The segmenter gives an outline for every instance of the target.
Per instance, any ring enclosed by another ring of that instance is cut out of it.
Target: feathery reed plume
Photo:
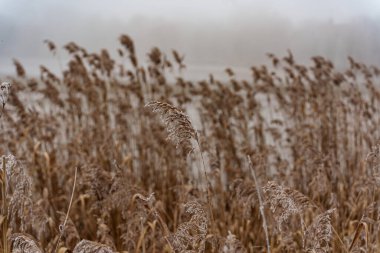
[[[25,225],[28,221],[26,220],[30,217],[28,211],[31,207],[31,180],[25,171],[12,154],[7,156],[2,156],[1,168],[2,198],[2,215],[3,219],[2,224],[3,248],[7,253],[8,247],[8,243],[7,236],[9,231],[21,230],[23,233],[25,230]]]
[[[138,66],[138,61],[136,56],[134,43],[132,39],[127,35],[121,35],[119,38],[120,43],[123,45],[128,52],[130,61],[135,68],[139,67]],[[124,53],[122,50],[119,50],[119,55],[123,57]]]
[[[139,193],[136,193],[133,197],[133,201],[136,201],[137,199],[145,203],[148,207],[150,211],[151,212],[152,212],[156,220],[159,224],[160,225],[165,239],[169,246],[173,249],[173,247],[170,242],[168,236],[169,238],[170,233],[168,228],[166,224],[161,217],[154,204],[155,204],[156,200],[154,194],[155,193],[152,193],[147,197]]]
[[[242,206],[244,216],[248,218],[252,215],[252,211],[255,206],[257,205],[258,199],[256,187],[252,182],[246,182],[242,179],[239,178],[234,180],[229,187],[230,189],[233,193],[234,198],[239,204],[239,206]]]
[[[11,83],[7,82],[2,82],[0,86],[0,101],[2,105],[3,110],[8,100],[9,95],[11,86]]]
[[[186,67],[183,62],[184,60],[184,56],[181,56],[176,50],[172,50],[172,53],[174,58],[176,62],[179,66],[180,71],[181,70]]]
[[[305,242],[304,247],[306,252],[317,253],[323,253],[330,252],[331,248],[330,245],[330,241],[332,236],[333,230],[331,223],[331,217],[335,210],[336,209],[331,209],[317,216],[314,221],[306,230]]]
[[[160,116],[165,125],[168,132],[168,139],[174,142],[177,148],[182,148],[188,154],[193,151],[192,139],[198,140],[196,131],[193,127],[188,116],[176,107],[164,102],[155,101],[147,104],[146,107],[150,107],[153,112],[157,112]]]
[[[15,233],[17,234],[13,234],[10,236],[11,248],[11,252],[14,253],[41,253],[43,252],[37,244],[34,239],[33,239],[27,234]]]
[[[51,53],[56,54],[56,46],[54,42],[50,40],[46,39],[45,38],[44,42],[47,46],[50,52],[53,52]]]
[[[194,148],[193,149],[192,140],[194,139],[198,146],[201,159],[203,167],[203,172],[206,182],[206,186],[207,194],[206,194],[210,218],[214,221],[212,209],[211,198],[211,184],[207,176],[206,167],[200,143],[196,130],[194,129],[188,116],[177,108],[167,103],[155,101],[147,104],[146,107],[151,108],[153,112],[159,113],[166,127],[169,134],[168,138],[175,143],[177,148],[180,147],[188,154],[192,152]]]
[[[121,35],[119,38],[121,44],[126,47],[127,50],[130,51],[131,54],[134,54],[135,52],[134,44],[132,39],[127,35]]]
[[[24,78],[26,75],[25,69],[24,68],[20,62],[18,60],[14,59],[13,58],[13,62],[16,68],[16,72],[18,77]]]
[[[155,47],[153,47],[148,55],[149,59],[152,63],[156,65],[160,65],[161,64],[163,59],[162,58],[163,54],[161,52],[159,48]]]
[[[166,237],[169,235],[169,231],[166,225],[163,221],[163,220],[160,216],[154,205],[156,201],[154,194],[155,193],[152,193],[147,197],[139,193],[136,193],[132,198],[133,202],[137,200],[138,199],[143,202],[147,205],[148,209],[152,212],[154,216],[160,224],[163,230],[164,234],[165,238]]]
[[[6,160],[7,187],[6,194],[9,199],[8,206],[8,220],[9,224],[13,231],[17,230],[21,230],[21,232],[25,232],[27,220],[31,216],[32,200],[32,186],[31,179],[26,170],[16,159],[13,155],[7,155]]]
[[[205,248],[205,242],[207,234],[208,226],[208,217],[207,212],[199,202],[195,200],[187,202],[184,206],[186,213],[191,215],[190,221],[180,224],[177,229],[175,233],[170,235],[168,239],[173,248],[176,252],[184,252],[188,250],[197,250],[197,252],[204,252]]]
[[[273,181],[269,181],[263,188],[267,200],[270,204],[270,208],[275,217],[277,221],[279,230],[281,231],[281,226],[283,222],[287,221],[290,216],[294,214],[300,214],[308,207],[312,205],[309,200],[306,196],[299,192],[295,190],[284,187],[279,185]]]
[[[87,240],[82,240],[76,245],[73,251],[73,253],[114,253],[114,251],[109,246],[95,242]]]

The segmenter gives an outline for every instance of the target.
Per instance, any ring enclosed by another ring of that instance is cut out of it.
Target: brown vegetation
[[[60,77],[42,65],[39,79],[29,77],[19,61],[14,61],[17,73],[1,90],[1,137],[0,154],[4,154],[1,165],[2,200],[0,221],[2,233],[1,246],[4,251],[21,252],[215,252],[376,252],[379,245],[380,149],[379,114],[380,102],[379,69],[349,59],[350,67],[346,70],[337,70],[330,61],[321,57],[314,57],[310,66],[299,65],[290,52],[283,59],[269,53],[272,64],[252,67],[252,80],[240,80],[231,68],[226,70],[227,81],[219,81],[212,76],[208,79],[195,81],[184,80],[182,76],[185,66],[183,57],[175,51],[168,55],[154,47],[149,53],[146,66],[137,59],[133,40],[124,34],[120,39],[119,59],[113,59],[106,49],[94,54],[72,42],[63,47],[72,57]],[[52,41],[45,41],[54,58],[59,49]]]

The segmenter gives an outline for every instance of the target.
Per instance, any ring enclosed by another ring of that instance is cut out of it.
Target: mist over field
[[[356,1],[351,0],[321,1],[282,0],[278,1],[236,1],[232,0],[188,1],[153,0],[149,1],[88,1],[48,1],[44,0],[30,1],[19,1],[1,0],[0,5],[0,73],[13,73],[12,58],[20,59],[30,74],[38,74],[40,64],[50,65],[51,70],[59,71],[57,59],[53,58],[42,41],[48,38],[61,47],[71,40],[92,51],[98,51],[102,48],[108,48],[114,56],[119,45],[117,40],[120,34],[128,34],[135,40],[138,57],[146,58],[146,54],[154,45],[169,53],[173,48],[186,55],[185,62],[192,71],[205,72],[230,66],[237,68],[248,68],[254,64],[268,63],[266,53],[271,52],[281,56],[286,54],[287,49],[291,49],[298,61],[308,63],[311,56],[320,55],[327,57],[338,66],[347,66],[347,55],[369,64],[380,64],[380,4],[376,0]],[[59,59],[64,65],[67,56],[62,52]]]

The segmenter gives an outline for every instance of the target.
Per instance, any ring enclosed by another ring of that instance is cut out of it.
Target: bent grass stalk
[[[198,134],[196,134],[196,140],[199,150],[200,155],[202,162],[203,167],[203,171],[206,182],[206,186],[207,196],[206,194],[207,199],[208,207],[210,215],[211,222],[213,230],[216,230],[215,226],[215,222],[212,209],[211,194],[211,189],[212,189],[210,181],[207,175],[205,163],[199,139]]]
[[[260,207],[259,206],[261,217],[262,215],[263,223],[262,225],[265,233],[267,248],[268,253],[270,253],[270,242],[269,237],[267,224],[264,211],[264,207],[261,195],[259,183],[258,183],[255,172],[253,168],[252,162],[250,156],[247,156],[248,162],[249,162],[249,166],[252,176],[254,179],[258,196]]]
[[[7,184],[6,165],[6,159],[4,156],[3,159],[2,163],[3,163],[1,175],[2,191],[2,218],[2,235],[3,251],[4,253],[8,253],[9,252],[8,247],[7,236],[8,226],[8,222],[7,215],[8,217],[7,210],[8,210],[7,197],[6,190],[7,192]]]
[[[72,189],[72,191],[68,208],[64,222],[59,228],[60,232],[56,245],[54,253],[55,251],[56,253],[62,236],[63,236],[66,224],[68,220],[68,219],[72,204],[75,191],[76,184],[77,178],[77,173],[78,169],[76,166],[75,170],[74,181]]]

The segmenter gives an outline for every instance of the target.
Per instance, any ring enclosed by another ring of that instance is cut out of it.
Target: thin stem
[[[74,181],[71,196],[68,209],[66,215],[64,222],[60,227],[59,229],[60,231],[60,235],[59,235],[55,250],[54,252],[57,252],[58,247],[62,236],[64,232],[66,224],[68,220],[68,219],[72,204],[75,191],[76,184],[77,178],[77,173],[78,169],[76,166],[75,170]]]
[[[3,101],[2,107],[2,111],[0,113],[0,118],[1,118],[5,109],[5,104]]]
[[[1,171],[2,177],[2,206],[3,212],[2,214],[4,219],[2,224],[3,250],[4,253],[8,253],[8,249],[7,234],[8,227],[7,206],[7,201],[6,196],[7,184],[6,165],[6,159],[7,158],[3,157],[3,161],[2,172]]]
[[[351,252],[349,251],[348,251],[344,243],[337,232],[333,226],[331,226],[332,230],[338,239],[338,240],[342,245],[343,250],[347,253]]]
[[[213,227],[214,225],[214,218],[212,209],[211,198],[211,184],[209,180],[207,175],[205,163],[204,158],[202,152],[201,146],[198,137],[198,135],[196,135],[196,140],[199,150],[199,151],[203,166],[203,170],[206,182],[207,188],[207,199],[209,212],[212,224]]]
[[[267,252],[270,253],[270,244],[268,230],[265,216],[264,211],[264,207],[260,191],[260,189],[252,163],[250,156],[247,156],[248,161],[249,163],[249,167],[252,175],[254,179],[258,196],[260,207],[260,213],[262,217],[263,221],[263,228],[265,233],[266,239],[267,248]]]

